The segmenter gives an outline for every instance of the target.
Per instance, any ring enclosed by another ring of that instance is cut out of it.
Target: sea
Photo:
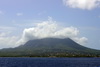
[[[28,57],[17,57],[19,58],[15,57],[4,57],[6,58],[2,57],[0,59],[0,67],[100,67],[100,58],[33,58],[31,57],[32,58]]]

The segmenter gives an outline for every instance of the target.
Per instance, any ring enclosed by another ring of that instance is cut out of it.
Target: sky
[[[70,38],[81,45],[91,48],[100,50],[100,0],[0,0],[0,49],[5,48],[15,47],[23,44],[30,40],[34,39],[38,39],[50,37],[61,38]]]

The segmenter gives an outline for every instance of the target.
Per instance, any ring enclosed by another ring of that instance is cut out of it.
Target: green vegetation
[[[91,49],[80,45],[75,42],[72,40],[68,38],[64,39],[50,38],[45,38],[43,39],[33,40],[29,41],[25,44],[15,48],[11,48],[5,49],[0,50],[0,57],[100,57],[100,51],[98,50]]]

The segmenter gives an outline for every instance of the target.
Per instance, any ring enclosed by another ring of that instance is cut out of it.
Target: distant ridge
[[[62,39],[56,38],[43,38],[45,39],[41,39],[31,40],[25,43],[25,44],[15,48],[11,48],[5,49],[0,50],[0,56],[3,57],[99,57],[100,55],[100,51],[98,50],[88,48],[81,45],[80,45],[69,38]]]

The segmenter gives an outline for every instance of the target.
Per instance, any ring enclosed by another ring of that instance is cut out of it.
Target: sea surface
[[[11,58],[7,57],[9,58],[0,58],[0,67],[100,67],[100,58]]]

